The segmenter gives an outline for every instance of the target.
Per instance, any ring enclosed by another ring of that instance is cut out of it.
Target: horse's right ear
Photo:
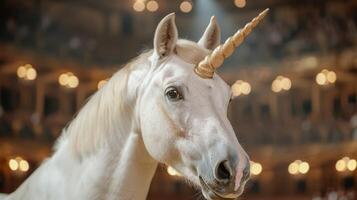
[[[220,28],[214,16],[212,16],[210,20],[210,22],[201,38],[198,42],[199,45],[207,49],[212,50],[217,47],[220,43],[221,37],[221,33]]]
[[[154,49],[155,53],[160,57],[158,58],[162,58],[171,54],[175,47],[178,37],[177,28],[175,22],[175,13],[171,13],[163,18],[158,25],[155,32],[154,41]]]

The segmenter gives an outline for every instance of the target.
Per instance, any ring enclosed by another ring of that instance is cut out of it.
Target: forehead
[[[211,90],[212,92],[226,96],[230,96],[230,88],[223,79],[221,79],[216,73],[212,79],[204,79],[200,77],[194,73],[194,68],[203,58],[211,52],[206,49],[199,47],[196,43],[189,41],[185,40],[181,40],[177,45],[175,54],[170,56],[163,68],[163,75],[162,79],[164,84],[167,83],[176,82],[181,83],[192,89],[194,88],[201,91]]]
[[[194,64],[195,65],[197,64],[204,59],[204,57],[210,53],[210,50],[204,48],[198,45],[197,43],[187,40],[180,39],[179,41],[178,39],[175,49],[175,54],[183,60],[188,63]]]

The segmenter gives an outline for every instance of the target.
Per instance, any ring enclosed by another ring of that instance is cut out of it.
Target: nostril
[[[229,181],[231,178],[231,169],[229,165],[228,161],[225,160],[225,161],[220,162],[216,168],[216,179],[220,181]]]

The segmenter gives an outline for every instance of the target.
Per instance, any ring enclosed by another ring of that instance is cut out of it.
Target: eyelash
[[[169,86],[171,87],[167,87],[165,91],[165,95],[167,99],[168,97],[168,100],[173,101],[178,101],[183,99],[183,95],[182,94],[178,88],[173,86]],[[175,92],[174,96],[175,95],[176,95],[175,97],[169,96],[173,94],[170,94],[171,92]]]

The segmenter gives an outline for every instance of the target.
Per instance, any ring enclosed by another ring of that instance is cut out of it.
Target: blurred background
[[[232,102],[228,114],[240,141],[252,159],[251,170],[252,176],[245,193],[241,199],[303,200],[308,199],[357,200],[357,101],[357,0],[159,0],[0,0],[0,192],[12,192],[52,153],[51,148],[62,129],[80,108],[87,97],[97,91],[111,75],[143,50],[151,48],[155,27],[162,17],[171,12],[177,12],[176,19],[180,37],[198,41],[213,14],[217,17],[222,29],[222,39],[225,39],[263,10],[269,6],[269,14],[228,61],[219,73],[233,88],[238,98]],[[174,170],[165,166],[159,166],[147,199],[199,199],[200,195],[198,191],[188,186]]]

